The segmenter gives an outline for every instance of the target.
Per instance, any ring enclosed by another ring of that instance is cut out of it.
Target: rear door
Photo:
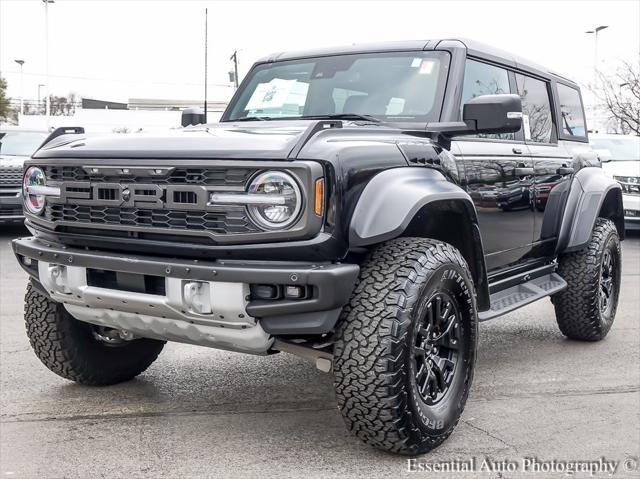
[[[534,226],[531,195],[534,176],[533,163],[521,132],[519,133],[481,135],[456,138],[455,146],[462,158],[465,172],[465,187],[475,204],[485,251],[487,267],[492,272],[520,263],[531,252]],[[515,93],[516,89],[514,73],[503,67],[471,59],[466,59],[462,98],[462,105],[474,97],[486,94]]]
[[[568,183],[574,171],[569,153],[558,141],[557,125],[553,107],[551,83],[545,79],[524,73],[515,73],[516,85],[522,100],[523,112],[523,134],[533,160],[535,173],[535,180],[532,190],[532,198],[534,207],[533,256],[540,257],[553,255],[557,231],[557,226],[568,191]]]

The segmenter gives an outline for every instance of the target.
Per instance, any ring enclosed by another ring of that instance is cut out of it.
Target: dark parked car
[[[48,135],[46,131],[31,130],[17,127],[0,126],[0,224],[13,223],[21,223],[24,219],[22,212],[23,201],[21,196],[23,164],[26,159],[30,157],[43,142]]]
[[[338,405],[348,428],[369,445],[403,454],[419,454],[438,446],[450,435],[462,414],[474,375],[479,322],[502,315],[539,299],[551,297],[561,332],[574,340],[597,341],[606,336],[614,321],[620,287],[620,241],[624,235],[621,186],[601,172],[596,154],[589,147],[580,91],[574,82],[507,53],[464,40],[428,40],[271,55],[255,64],[231,101],[219,124],[200,125],[162,136],[145,135],[97,137],[65,135],[47,142],[26,164],[24,196],[26,223],[35,236],[12,242],[17,259],[31,277],[26,296],[26,324],[31,343],[39,359],[56,374],[87,385],[106,385],[128,380],[146,370],[169,340],[262,355],[283,351],[311,359],[319,369],[333,372]],[[557,174],[542,208],[501,209],[497,200],[501,187],[536,195],[536,181]]]

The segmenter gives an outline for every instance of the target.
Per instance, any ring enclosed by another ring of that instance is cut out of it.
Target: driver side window
[[[507,94],[511,93],[510,88],[508,71],[502,68],[473,60],[467,59],[465,65],[465,70],[463,84],[462,99],[460,109],[461,119],[464,104],[470,100],[481,95],[494,94]],[[515,133],[502,133],[500,134],[484,134],[474,135],[478,138],[489,138],[507,140],[515,140]]]

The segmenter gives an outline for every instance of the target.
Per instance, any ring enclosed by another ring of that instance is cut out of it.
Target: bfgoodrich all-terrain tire
[[[619,237],[614,223],[609,219],[597,218],[588,247],[580,251],[560,256],[558,272],[569,285],[566,289],[552,297],[558,324],[562,333],[572,339],[591,341],[601,340],[607,335],[613,323],[617,309],[621,275],[621,250]]]
[[[25,298],[25,319],[27,332],[32,348],[42,363],[55,373],[67,379],[88,385],[109,385],[129,380],[142,372],[150,366],[162,350],[165,342],[149,339],[136,339],[128,341],[113,339],[110,343],[102,339],[93,325],[76,320],[66,311],[62,305],[53,301],[41,293],[29,282]]]
[[[359,281],[338,325],[334,350],[335,387],[338,404],[348,428],[366,443],[383,450],[404,454],[423,453],[441,444],[452,432],[462,413],[471,385],[476,357],[477,323],[474,288],[466,262],[456,249],[446,243],[420,238],[402,238],[387,242],[374,250],[362,266]]]

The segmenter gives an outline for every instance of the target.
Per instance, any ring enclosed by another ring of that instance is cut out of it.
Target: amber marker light
[[[315,196],[314,211],[317,216],[322,216],[323,211],[324,189],[324,179],[320,179],[316,180],[315,185]]]

